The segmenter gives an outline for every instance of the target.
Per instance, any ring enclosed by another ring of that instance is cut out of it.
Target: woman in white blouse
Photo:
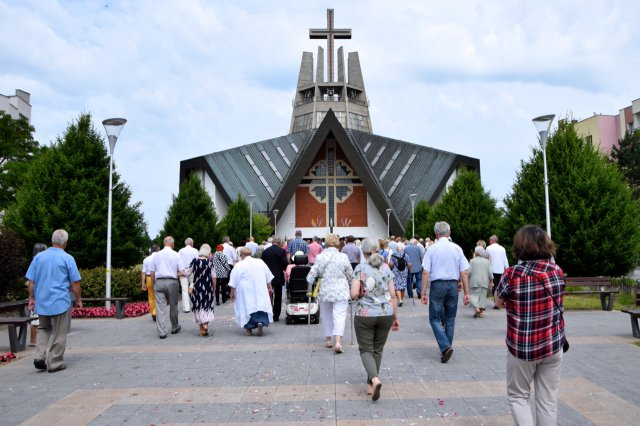
[[[344,332],[346,315],[349,297],[350,283],[352,278],[353,270],[347,255],[338,251],[340,243],[339,237],[334,234],[328,234],[325,240],[326,248],[317,258],[307,277],[307,282],[312,284],[317,278],[321,278],[318,299],[323,328],[326,339],[325,347],[330,348],[335,347],[336,353],[343,353],[341,342]],[[332,341],[332,336],[335,336],[335,346]]]

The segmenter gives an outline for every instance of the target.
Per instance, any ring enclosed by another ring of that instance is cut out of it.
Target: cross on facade
[[[327,9],[327,29],[315,29],[313,28],[309,30],[309,35],[310,39],[327,39],[328,72],[328,82],[333,82],[334,60],[334,39],[351,39],[351,29],[334,29],[334,9]]]

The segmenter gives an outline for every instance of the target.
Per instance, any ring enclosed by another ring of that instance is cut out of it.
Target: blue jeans
[[[458,284],[456,280],[439,280],[431,282],[429,298],[429,318],[432,329],[440,350],[442,352],[451,347],[453,343],[454,332],[458,301]]]
[[[413,273],[409,272],[407,278],[407,293],[409,298],[413,298],[413,283],[416,282],[416,291],[419,298],[421,293],[422,277],[422,271],[419,272]]]

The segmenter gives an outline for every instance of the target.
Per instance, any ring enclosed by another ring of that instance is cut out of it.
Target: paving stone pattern
[[[73,320],[65,358],[68,369],[54,374],[34,370],[32,348],[18,354],[18,359],[0,367],[0,424],[67,425],[249,424],[306,425],[325,424],[348,425],[393,425],[422,424],[489,425],[513,424],[505,391],[505,311],[488,310],[485,319],[472,319],[472,309],[459,306],[453,358],[443,365],[427,319],[427,307],[409,300],[400,309],[401,330],[391,334],[384,353],[381,376],[383,384],[380,400],[374,403],[366,394],[365,375],[350,328],[345,331],[345,353],[337,355],[325,347],[320,325],[274,323],[265,329],[264,337],[246,337],[233,321],[233,305],[216,306],[216,317],[210,337],[201,338],[189,314],[180,313],[182,332],[161,341],[149,315],[138,318]],[[565,425],[640,425],[640,347],[634,345],[628,315],[617,312],[588,311],[565,314],[571,347],[563,362],[558,424]],[[0,352],[9,351],[8,332],[0,328]]]

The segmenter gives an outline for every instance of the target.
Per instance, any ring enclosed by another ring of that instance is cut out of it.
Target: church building
[[[226,215],[229,206],[239,195],[252,204],[253,210],[265,213],[276,227],[277,236],[292,237],[296,229],[301,229],[304,238],[323,237],[329,232],[360,237],[387,237],[387,228],[391,234],[400,235],[412,214],[411,194],[415,194],[415,203],[425,199],[432,205],[440,199],[461,168],[480,170],[479,159],[427,147],[424,140],[412,143],[374,134],[369,109],[369,102],[357,51],[348,53],[346,64],[343,46],[339,47],[334,58],[334,40],[351,39],[351,29],[334,29],[333,9],[327,12],[327,28],[309,30],[310,39],[327,39],[326,69],[324,48],[318,47],[315,70],[313,52],[303,52],[294,101],[289,134],[182,161],[180,165],[180,182],[193,173],[200,177],[213,200],[218,217]]]

